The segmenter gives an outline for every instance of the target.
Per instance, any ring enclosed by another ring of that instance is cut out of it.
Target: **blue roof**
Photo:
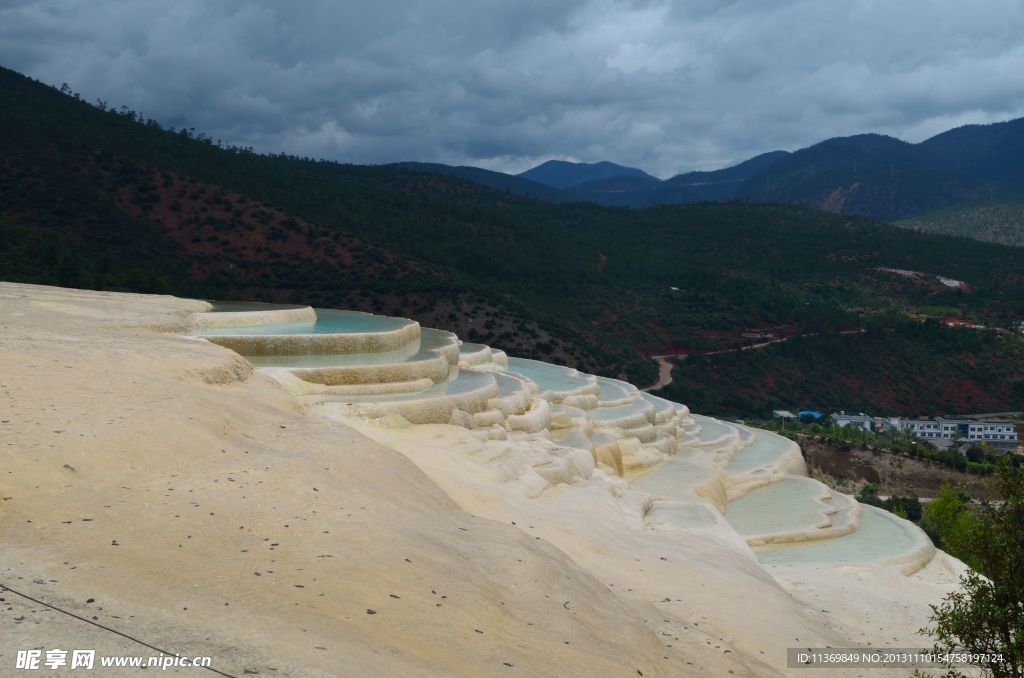
[[[816,418],[820,418],[823,416],[821,412],[815,411],[805,410],[798,413],[799,416],[812,416]]]

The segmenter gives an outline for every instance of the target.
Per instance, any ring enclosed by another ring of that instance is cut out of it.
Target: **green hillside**
[[[900,226],[924,232],[972,237],[984,241],[1020,247],[1024,247],[1024,200],[1010,200],[1002,202],[987,203],[954,209],[937,211],[918,217],[905,219],[895,223]]]
[[[886,221],[978,199],[989,186],[976,177],[964,174],[948,164],[940,162],[917,146],[890,137],[874,134],[830,139],[782,158],[745,181],[737,190],[736,195],[751,200],[795,203],[843,214],[859,214]]]
[[[673,373],[674,381],[658,395],[686,402],[696,410],[742,417],[769,417],[773,409],[855,410],[878,415],[948,414],[1018,410],[1024,407],[1024,337],[1012,333],[998,334],[946,327],[933,323],[899,322],[879,325],[863,334],[803,337],[757,350],[691,357],[679,362]]]
[[[1010,327],[1024,317],[1024,270],[1016,249],[962,239],[920,234],[866,220],[784,205],[702,204],[633,210],[578,203],[556,204],[527,199],[460,179],[393,166],[357,166],[222,147],[192,130],[169,130],[128,110],[103,110],[8,70],[0,70],[0,216],[13,244],[0,251],[0,278],[121,289],[157,290],[196,296],[300,302],[405,315],[509,350],[643,383],[653,381],[656,369],[648,355],[728,347],[741,343],[746,332],[793,334],[849,329],[885,313],[953,314],[992,326]],[[939,283],[938,275],[965,282],[958,290]],[[35,255],[42,248],[52,252],[44,261]],[[892,273],[893,269],[915,271],[914,277]]]

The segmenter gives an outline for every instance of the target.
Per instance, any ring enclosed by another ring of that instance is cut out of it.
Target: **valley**
[[[597,373],[651,385],[658,377],[653,355],[727,351],[751,343],[742,336],[770,331],[791,335],[857,331],[876,326],[897,327],[904,317],[956,317],[992,328],[1014,329],[1024,316],[1024,273],[1016,249],[916,233],[863,219],[780,205],[702,203],[631,211],[580,203],[554,204],[521,198],[460,179],[390,166],[360,167],[224,148],[189,132],[165,130],[156,122],[97,108],[5,70],[0,83],[16,105],[4,108],[2,136],[7,153],[0,165],[4,242],[0,262],[5,278],[30,282],[282,302],[302,302],[403,315],[535,358],[549,359]],[[878,389],[898,390],[897,382],[924,367],[910,354],[897,370],[878,373]],[[966,290],[893,275],[884,269],[914,270],[965,281]],[[925,347],[943,343],[942,331],[928,325],[914,336]],[[1012,372],[993,372],[997,393],[1009,393],[1015,382]],[[853,378],[847,380],[851,401],[869,400],[865,387]],[[948,403],[933,395],[919,400],[922,408],[940,410]],[[991,355],[1011,360],[1016,344],[1007,341]]]

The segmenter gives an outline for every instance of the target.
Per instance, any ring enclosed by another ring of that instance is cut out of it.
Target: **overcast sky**
[[[127,105],[168,125],[193,127],[227,143],[359,163],[423,160],[519,172],[551,157],[579,161],[611,160],[666,177],[686,170],[717,168],[778,147],[793,150],[831,136],[877,131],[915,142],[959,124],[1024,117],[1024,3],[1020,0],[699,0],[376,0],[369,2],[334,0],[56,0],[48,1],[0,0],[0,63],[52,84],[68,83],[87,99]]]

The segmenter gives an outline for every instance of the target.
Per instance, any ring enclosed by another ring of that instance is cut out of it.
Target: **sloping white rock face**
[[[0,575],[3,603],[0,619],[0,676],[14,675],[18,649],[95,649],[100,656],[151,656],[155,651],[107,628],[184,656],[211,656],[216,669],[228,675],[309,677],[358,676],[651,676],[763,674],[760,664],[702,642],[716,639],[639,599],[622,595],[526,527],[467,513],[406,456],[312,411],[232,350],[186,337],[188,314],[210,308],[206,302],[0,283]],[[559,453],[583,477],[595,473],[589,452]],[[446,425],[411,428],[481,433]],[[197,675],[193,670],[170,670],[169,675]],[[78,616],[67,616],[35,600]],[[518,477],[511,463],[504,474]]]
[[[419,370],[424,356],[419,325],[380,323],[379,338],[366,331],[367,320],[353,324],[353,340],[337,322],[328,341],[312,333],[287,334],[288,318],[263,314],[276,333],[263,335],[258,326],[247,326],[242,334],[216,335],[216,319],[200,320],[206,338],[239,351],[252,350],[261,368],[318,413],[354,428],[411,459],[465,511],[511,524],[553,544],[620,594],[656,605],[667,616],[701,631],[703,641],[741,657],[756,675],[784,672],[786,647],[852,646],[857,643],[910,647],[928,644],[916,634],[928,619],[928,606],[951,588],[962,565],[936,550],[915,525],[837,493],[809,478],[797,444],[771,433],[692,414],[687,407],[639,391],[630,384],[532,360],[509,358],[501,351],[477,344],[463,345],[457,359],[449,352],[447,378]],[[325,377],[324,356],[316,351],[344,355],[363,369],[346,371],[344,379]],[[389,378],[406,374],[419,379]]]

